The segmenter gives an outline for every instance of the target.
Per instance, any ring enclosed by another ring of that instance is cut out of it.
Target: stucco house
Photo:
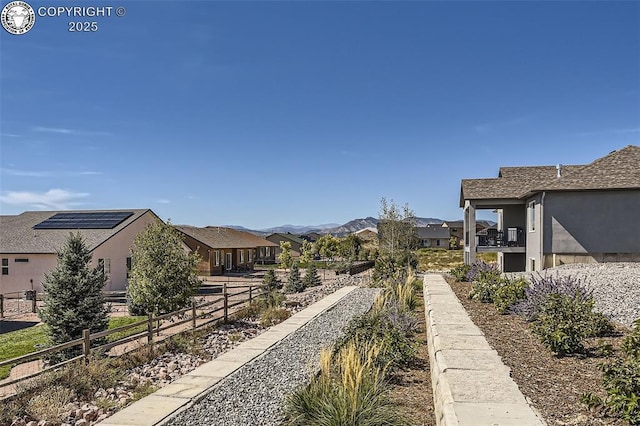
[[[272,243],[276,244],[276,258],[281,253],[280,246],[280,242],[287,241],[291,244],[291,255],[295,258],[300,257],[302,245],[304,241],[301,237],[290,233],[274,233],[266,237],[267,240],[272,242]]]
[[[449,240],[451,236],[449,228],[439,225],[420,227],[414,229],[418,247],[425,248],[436,248],[449,249]]]
[[[373,241],[378,239],[378,229],[373,227],[367,227],[354,232],[354,235],[358,236],[361,240],[366,241]]]
[[[183,225],[177,225],[174,227],[185,236],[184,241],[191,250],[198,253],[201,259],[198,269],[199,275],[222,275],[228,271],[248,271],[253,270],[255,264],[266,264],[275,262],[276,244],[251,233],[230,228],[216,226],[198,227]]]
[[[572,165],[513,167],[501,167],[497,178],[461,180],[460,206],[464,211],[465,246],[464,261],[468,264],[473,263],[477,252],[497,252],[499,265],[502,271],[537,271],[566,263],[612,262],[619,261],[640,261],[640,147],[631,145],[584,165]],[[476,213],[477,209],[489,209],[498,211],[498,221],[495,231],[480,238],[476,232]]]
[[[133,209],[127,210],[55,211],[30,211],[15,215],[0,215],[0,255],[2,267],[0,277],[0,293],[8,293],[29,290],[43,291],[42,281],[47,273],[57,266],[57,252],[64,246],[70,233],[79,232],[92,252],[92,266],[103,265],[108,279],[105,287],[105,291],[121,291],[126,289],[128,272],[131,265],[131,249],[134,239],[147,225],[162,220],[149,209]]]

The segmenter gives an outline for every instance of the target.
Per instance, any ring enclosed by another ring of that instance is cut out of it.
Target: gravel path
[[[359,288],[350,293],[332,309],[327,311],[285,339],[262,356],[241,368],[218,384],[209,395],[197,404],[172,419],[168,424],[175,426],[204,425],[223,425],[227,426],[242,425],[277,425],[283,421],[283,407],[286,396],[299,386],[308,383],[310,376],[319,369],[319,356],[321,349],[329,346],[343,335],[343,329],[350,319],[369,310],[379,289]]]
[[[542,275],[548,274],[552,275],[571,276],[582,279],[593,292],[596,310],[613,320],[630,327],[636,319],[640,319],[640,263],[624,263],[579,264],[567,264],[543,271]]]

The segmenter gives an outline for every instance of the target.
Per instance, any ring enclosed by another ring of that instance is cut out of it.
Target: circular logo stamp
[[[35,25],[35,11],[29,4],[23,1],[12,1],[3,7],[1,14],[1,23],[5,30],[10,33],[16,35],[20,35],[29,31]]]

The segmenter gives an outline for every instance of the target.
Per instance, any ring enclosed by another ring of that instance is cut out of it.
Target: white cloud
[[[97,131],[87,131],[75,129],[54,127],[37,126],[33,128],[33,131],[38,132],[60,134],[66,135],[89,136],[108,136],[113,134],[109,132]]]
[[[82,203],[76,200],[88,197],[89,193],[72,192],[61,189],[52,189],[43,193],[24,191],[8,191],[0,195],[0,202],[13,205],[27,206],[33,208],[44,210],[48,209],[57,210],[69,209]]]
[[[6,168],[2,168],[0,171],[4,174],[12,176],[29,177],[38,177],[45,178],[54,177],[72,177],[81,176],[98,175],[102,175],[102,172],[92,171],[47,171],[27,170],[23,170]]]
[[[166,199],[160,199],[156,200],[156,203],[165,204],[170,204],[171,202],[170,200]]]

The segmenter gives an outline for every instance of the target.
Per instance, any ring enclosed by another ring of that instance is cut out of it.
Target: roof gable
[[[55,211],[29,211],[13,216],[0,216],[0,253],[39,253],[46,254],[55,253],[64,246],[70,233],[80,232],[90,250],[94,249],[145,214],[152,211],[148,209],[131,209],[127,210],[97,210]],[[84,229],[33,229],[40,223],[59,213],[110,213],[129,212],[134,213],[111,229],[96,229],[92,228]]]

